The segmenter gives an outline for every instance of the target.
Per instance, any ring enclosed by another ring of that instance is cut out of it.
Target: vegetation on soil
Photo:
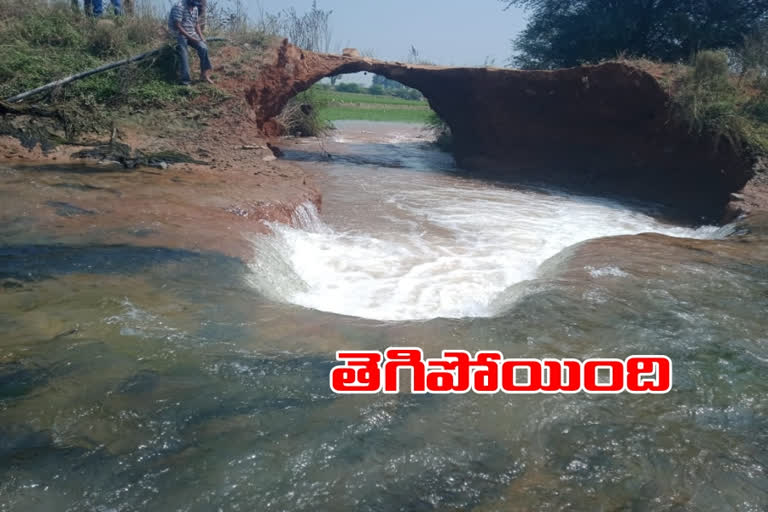
[[[317,85],[312,89],[323,105],[320,111],[321,117],[329,121],[349,119],[360,120],[418,123],[425,124],[432,112],[425,100],[412,100],[402,99],[394,96],[353,92],[339,92],[338,84],[335,90],[329,87],[321,85]]]
[[[768,51],[746,60],[738,52],[722,50],[706,50],[696,54],[690,64],[673,64],[643,59],[620,58],[614,61],[635,66],[648,72],[655,77],[669,94],[676,108],[676,112],[688,125],[692,133],[711,136],[718,140],[725,138],[736,148],[755,155],[768,155]],[[768,48],[768,36],[763,44]]]
[[[163,111],[184,111],[192,102],[213,104],[227,98],[223,91],[211,86],[185,87],[178,84],[176,55],[166,29],[165,13],[154,10],[149,2],[138,5],[134,15],[110,18],[92,19],[73,9],[69,2],[49,4],[42,0],[6,0],[0,13],[0,41],[4,42],[0,56],[0,98],[5,98],[80,71],[156,48],[164,47],[159,56],[90,77],[56,89],[49,94],[33,99],[39,108],[55,110],[57,119],[63,120],[63,140],[73,140],[85,133],[103,133],[113,127],[115,120],[148,110]],[[210,18],[212,27],[234,41],[247,41],[252,53],[261,52],[271,39],[263,31],[251,28],[233,13],[219,9]],[[3,121],[0,132],[18,135],[18,130]]]
[[[711,133],[719,137],[726,137],[738,147],[744,145],[747,149],[762,153],[768,152],[768,77],[761,75],[751,81],[738,80],[730,71],[728,55],[723,51],[713,51],[707,50],[697,54],[692,65],[681,78],[673,96],[692,131],[699,133]]]
[[[737,148],[757,154],[768,152],[768,0],[735,0],[726,2],[643,0],[608,2],[604,0],[587,0],[577,3],[552,0],[502,0],[505,4],[527,7],[531,13],[527,27],[514,42],[515,53],[510,63],[523,68],[552,68],[573,66],[615,59],[650,71],[670,93],[679,114],[689,125],[692,132],[727,139]]]
[[[178,85],[176,53],[166,28],[165,12],[154,8],[150,1],[139,2],[131,16],[88,18],[65,0],[51,4],[44,0],[7,0],[0,14],[0,39],[4,42],[0,56],[0,100],[78,72],[156,48],[164,48],[158,56],[74,82],[32,99],[36,112],[51,111],[46,126],[20,126],[0,117],[0,132],[24,138],[33,144],[38,140],[47,146],[67,141],[80,141],[85,134],[110,133],[117,122],[134,125],[151,124],[159,116],[172,123],[193,109],[205,118],[210,107],[227,99],[227,94],[216,86],[198,85],[191,88]],[[318,85],[292,99],[277,119],[287,133],[302,136],[319,136],[332,128],[331,121],[345,119],[426,123],[434,116],[420,92],[377,75],[371,88],[352,83],[339,83],[335,88]],[[240,58],[217,70],[219,75],[235,79],[246,60],[253,61],[281,33],[308,50],[329,51],[332,37],[330,22],[332,11],[319,9],[315,3],[307,13],[299,14],[292,8],[273,14],[264,13],[256,24],[247,16],[244,4],[236,0],[208,1],[207,36],[223,36],[246,51]]]

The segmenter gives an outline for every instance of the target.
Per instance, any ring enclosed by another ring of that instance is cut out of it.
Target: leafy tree
[[[335,86],[335,90],[339,92],[360,93],[364,92],[362,87],[356,83],[341,83]]]
[[[406,87],[404,85],[396,81],[387,78],[381,75],[373,75],[373,84],[381,87],[385,89],[401,89]]]
[[[756,31],[745,36],[742,48],[736,52],[736,59],[741,68],[740,81],[750,72],[754,73],[758,82],[763,84],[768,78],[768,22],[766,22]]]
[[[518,53],[512,60],[512,64],[525,68],[551,68],[572,66],[625,54],[671,61],[687,60],[700,50],[720,48],[739,48],[743,43],[745,34],[753,32],[760,23],[768,19],[768,0],[501,0],[509,6],[521,6],[530,9],[530,22],[513,44]]]
[[[385,92],[384,88],[379,85],[372,85],[368,90],[369,94],[374,95],[380,96],[385,94]]]

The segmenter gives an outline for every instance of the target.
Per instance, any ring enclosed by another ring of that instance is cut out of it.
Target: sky
[[[335,48],[353,47],[384,60],[406,60],[411,44],[415,47],[422,58],[445,66],[477,66],[491,61],[497,66],[504,66],[511,53],[511,40],[525,26],[525,12],[517,7],[504,11],[504,3],[497,0],[316,0],[320,9],[333,11],[331,18]],[[254,17],[258,16],[259,6],[268,12],[275,12],[294,6],[299,14],[311,8],[312,0],[258,0],[245,2]]]

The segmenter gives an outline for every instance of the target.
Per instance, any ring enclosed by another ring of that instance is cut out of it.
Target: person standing
[[[199,12],[202,7],[202,0],[180,0],[171,10],[169,17],[169,28],[172,34],[176,37],[178,54],[180,59],[181,83],[188,86],[190,82],[190,73],[188,49],[189,45],[196,49],[200,60],[201,70],[201,80],[213,83],[211,76],[212,67],[208,54],[208,48],[202,33],[200,23]]]
[[[83,5],[86,15],[94,17],[100,17],[103,13],[103,0],[83,0]],[[111,0],[112,6],[113,4],[115,16],[119,16],[123,14],[122,9],[121,0]]]

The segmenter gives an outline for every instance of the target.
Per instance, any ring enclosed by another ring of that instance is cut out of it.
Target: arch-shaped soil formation
[[[653,76],[635,67],[617,63],[549,71],[528,71],[492,68],[457,68],[411,65],[304,51],[284,41],[264,67],[259,78],[247,87],[246,98],[254,110],[259,127],[267,134],[274,133],[273,117],[279,113],[290,98],[327,76],[364,71],[381,75],[423,92],[431,107],[450,125],[454,136],[456,161],[464,168],[492,171],[495,175],[512,179],[539,179],[575,187],[588,192],[616,194],[673,205],[697,217],[720,218],[727,212],[732,193],[742,189],[753,175],[754,159],[727,141],[694,135],[677,119],[669,96]]]

